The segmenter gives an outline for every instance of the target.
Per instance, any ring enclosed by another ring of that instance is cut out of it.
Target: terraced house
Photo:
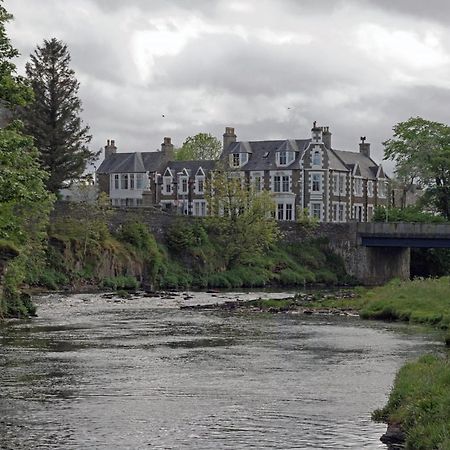
[[[332,148],[329,127],[320,127],[314,122],[310,138],[261,141],[238,141],[234,129],[227,127],[223,136],[223,151],[220,159],[221,167],[226,166],[246,183],[257,191],[265,189],[272,193],[276,205],[274,213],[278,220],[291,221],[304,212],[323,221],[337,222],[358,221],[370,221],[376,205],[385,206],[388,200],[388,179],[381,167],[370,158],[370,144],[362,137],[358,152],[337,150]],[[170,138],[165,138],[160,151],[139,153],[117,153],[114,141],[110,141],[105,148],[105,160],[97,171],[101,189],[109,194],[113,205],[120,206],[138,206],[155,205],[189,215],[204,216],[208,214],[208,206],[205,197],[205,182],[216,167],[217,161],[173,161],[173,147]]]

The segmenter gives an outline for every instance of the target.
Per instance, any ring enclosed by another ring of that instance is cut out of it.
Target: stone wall
[[[361,246],[359,236],[361,225],[355,222],[347,223],[320,223],[315,226],[307,227],[295,222],[279,222],[283,241],[290,243],[302,242],[306,239],[326,238],[332,251],[341,256],[348,273],[358,279],[361,283],[371,285],[382,284],[395,277],[403,279],[409,278],[410,264],[410,250],[406,248],[374,248]],[[164,241],[166,229],[176,220],[189,222],[202,219],[186,216],[182,216],[164,212],[156,208],[149,207],[147,208],[114,208],[110,221],[110,230],[116,230],[124,223],[131,220],[136,220],[146,224],[158,241]],[[68,202],[58,202],[52,215],[53,219],[64,216],[76,218],[80,216],[80,212],[76,205]],[[366,224],[368,229],[372,224]]]

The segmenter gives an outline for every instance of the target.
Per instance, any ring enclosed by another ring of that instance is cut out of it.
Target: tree
[[[384,142],[385,150],[385,158],[397,162],[395,171],[398,178],[411,184],[416,183],[425,189],[425,201],[446,218],[450,221],[450,128],[447,124],[429,121],[419,117],[415,117],[399,123],[393,127],[393,138]]]
[[[210,134],[204,133],[200,133],[192,137],[191,136],[187,137],[182,146],[176,153],[176,160],[215,160],[219,158],[222,150],[222,146],[219,140]]]
[[[251,255],[258,254],[272,246],[279,239],[279,230],[273,215],[275,208],[271,193],[267,191],[258,192],[254,187],[241,178],[240,173],[224,169],[213,173],[206,187],[210,225],[217,235],[223,242],[223,251],[229,267],[246,259]]]
[[[76,179],[81,176],[85,169],[87,163],[94,161],[98,155],[87,148],[92,137],[89,133],[89,126],[84,126],[79,115],[82,111],[82,103],[78,96],[79,83],[75,77],[74,71],[69,67],[71,57],[66,45],[61,41],[54,38],[45,41],[42,47],[38,46],[26,67],[26,73],[35,98],[23,111],[23,116],[26,126],[26,130],[34,139],[40,154],[40,161],[43,168],[50,174],[46,184],[50,192],[57,192],[66,181]]]
[[[33,139],[23,134],[22,124],[18,121],[14,121],[4,128],[0,129],[0,234],[1,248],[15,248],[17,256],[7,264],[7,270],[0,293],[0,315],[27,313],[26,308],[20,298],[19,286],[23,282],[28,267],[38,261],[42,255],[46,237],[45,230],[53,198],[45,189],[46,172],[39,166],[37,150],[33,147]],[[26,87],[22,78],[17,76],[12,59],[19,54],[12,46],[6,34],[5,25],[12,17],[0,3],[0,101],[3,107],[10,111],[17,107],[25,105],[32,96],[31,90]]]

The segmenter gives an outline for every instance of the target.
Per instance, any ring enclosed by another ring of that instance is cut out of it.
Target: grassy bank
[[[384,408],[373,413],[373,417],[375,421],[391,424],[400,424],[405,436],[405,444],[407,449],[416,450],[450,450],[450,362],[448,358],[441,358],[430,355],[425,355],[415,362],[409,363],[402,367],[398,373],[387,404]]]
[[[316,308],[348,308],[359,312],[362,319],[369,319],[391,321],[399,321],[429,326],[447,332],[450,328],[450,277],[444,277],[433,279],[417,279],[405,281],[393,280],[385,285],[371,289],[357,289],[358,295],[354,298],[335,299],[330,298],[313,303],[309,306]]]

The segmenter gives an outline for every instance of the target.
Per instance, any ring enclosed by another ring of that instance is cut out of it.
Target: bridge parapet
[[[446,223],[424,223],[386,222],[373,222],[369,223],[357,223],[356,231],[359,236],[376,236],[406,238],[445,238],[450,239],[450,224]]]

